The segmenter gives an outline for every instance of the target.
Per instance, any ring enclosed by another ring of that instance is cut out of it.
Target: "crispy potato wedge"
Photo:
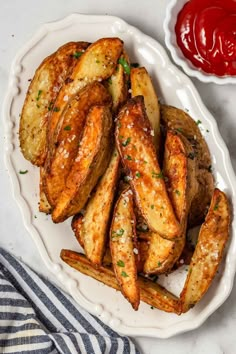
[[[182,307],[182,312],[186,312],[198,302],[199,302],[210,286],[222,259],[224,249],[229,236],[230,215],[229,204],[226,195],[218,189],[215,189],[213,195],[208,213],[206,217],[205,221],[201,227],[197,244],[190,264],[186,281],[180,296]]]
[[[59,93],[55,104],[56,110],[53,111],[49,121],[48,132],[49,153],[51,154],[54,148],[54,142],[56,138],[57,130],[56,128],[58,124],[60,125],[61,114],[68,103],[67,99],[80,91],[86,85],[94,81],[101,81],[110,77],[116,69],[117,63],[123,49],[123,42],[118,38],[102,38],[92,44],[88,48],[80,57],[78,63],[74,68],[69,78],[68,77]]]
[[[136,247],[135,217],[133,209],[133,191],[129,188],[122,192],[116,204],[110,231],[110,249],[112,258],[113,268],[118,282],[121,288],[121,290],[126,299],[131,303],[132,307],[136,310],[138,309],[140,301],[140,291],[137,282],[137,274],[136,257],[134,251]]]
[[[73,216],[71,224],[72,229],[78,242],[83,249],[84,249],[84,240],[81,234],[81,230],[83,215],[81,214],[77,214]]]
[[[52,220],[57,223],[63,221],[69,217],[78,213],[85,205],[89,197],[91,192],[106,169],[109,162],[111,153],[110,148],[112,121],[111,113],[108,107],[104,106],[93,106],[90,111],[87,117],[83,135],[78,152],[66,181],[65,188],[61,194],[55,207],[52,213]]]
[[[43,186],[43,176],[45,172],[43,167],[40,167],[40,175],[39,192],[40,192],[39,211],[44,213],[49,214],[51,213],[52,208],[45,194]]]
[[[83,133],[83,129],[85,124],[87,115],[91,107],[95,105],[111,105],[111,97],[103,85],[98,82],[93,82],[80,91],[78,95],[74,96],[64,110],[61,116],[61,126],[55,142],[55,148],[52,156],[48,155],[45,165],[46,172],[44,182],[44,190],[51,205],[55,206],[58,199],[64,189],[65,189],[66,179],[78,151],[78,147]]]
[[[86,208],[82,221],[82,225],[80,230],[82,239],[84,240],[84,250],[87,257],[93,264],[100,265],[102,262],[106,243],[111,211],[115,194],[119,173],[120,158],[116,148],[113,153],[108,167],[98,184],[94,193],[87,203]]]
[[[201,121],[196,122],[185,112],[182,110],[171,106],[161,105],[161,121],[166,129],[172,129],[178,132],[181,132],[181,135],[187,139],[193,150],[189,154],[189,158],[196,161],[196,181],[198,184],[198,190],[191,204],[188,223],[189,227],[192,227],[200,224],[204,219],[211,200],[212,192],[213,194],[214,184],[213,177],[211,171],[211,159],[209,150],[207,144],[202,135],[197,124]]]
[[[79,51],[84,50],[88,47],[88,43],[84,42],[71,42],[62,46],[54,53],[46,58],[37,69],[29,87],[23,107],[20,120],[19,138],[21,150],[25,158],[35,165],[43,166],[46,155],[46,135],[48,120],[54,105],[58,92],[67,76],[74,66],[77,61],[76,56],[73,54]]]
[[[111,268],[104,266],[98,267],[100,268],[95,268],[87,258],[82,254],[77,253],[73,251],[63,249],[61,252],[61,259],[71,267],[79,271],[84,274],[89,276],[111,287],[116,290],[121,290],[116,278],[114,272]],[[179,314],[179,299],[158,284],[140,276],[138,278],[138,284],[140,288],[140,297],[142,301],[154,307],[163,311]]]
[[[163,175],[158,163],[151,133],[152,129],[145,111],[143,96],[137,96],[127,102],[120,112],[118,116],[116,128],[116,142],[123,164],[127,171],[130,179],[130,184],[134,192],[136,200],[136,204],[150,229],[158,233],[165,238],[172,240],[180,237],[181,229],[179,224],[176,218],[166,190]]]
[[[154,131],[154,135],[153,138],[155,147],[159,152],[160,136],[160,110],[157,96],[150,76],[147,71],[144,67],[140,67],[136,68],[131,69],[130,79],[131,83],[132,97],[138,96],[140,95],[144,97],[144,101],[147,115]]]

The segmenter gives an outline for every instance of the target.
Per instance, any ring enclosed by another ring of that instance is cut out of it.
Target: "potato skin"
[[[27,93],[21,114],[19,132],[20,146],[23,156],[33,164],[41,167],[44,163],[46,155],[46,136],[48,121],[50,116],[53,111],[55,101],[59,91],[67,76],[76,64],[78,60],[74,54],[86,49],[90,45],[86,42],[69,42],[61,47],[54,53],[47,57],[43,61],[36,71],[28,89]]]

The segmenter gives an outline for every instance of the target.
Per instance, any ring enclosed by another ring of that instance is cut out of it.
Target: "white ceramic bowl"
[[[165,41],[166,45],[170,51],[173,59],[176,64],[182,67],[186,74],[197,78],[201,81],[207,83],[213,83],[222,85],[223,84],[236,84],[236,77],[230,76],[225,76],[223,77],[206,73],[200,69],[196,68],[191,62],[191,61],[186,58],[177,44],[176,39],[175,30],[175,26],[178,14],[186,2],[190,0],[171,0],[167,8],[166,13],[165,22],[164,20]]]

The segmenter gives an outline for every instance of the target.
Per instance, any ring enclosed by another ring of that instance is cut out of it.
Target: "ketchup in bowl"
[[[236,0],[189,0],[184,6],[178,15],[175,28],[177,43],[185,56],[197,67],[208,73],[214,74],[220,76],[230,75],[231,76],[236,75]]]

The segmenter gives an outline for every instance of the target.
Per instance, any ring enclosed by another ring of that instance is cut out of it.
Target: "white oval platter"
[[[161,338],[166,338],[198,327],[224,302],[229,295],[232,288],[236,266],[236,217],[232,215],[232,223],[231,238],[225,259],[216,278],[208,292],[197,306],[186,314],[179,316],[151,309],[148,305],[141,303],[139,311],[135,312],[121,294],[96,281],[77,272],[61,262],[59,255],[62,248],[80,251],[80,247],[76,242],[70,227],[70,220],[62,224],[54,225],[49,216],[38,212],[38,197],[39,170],[24,159],[20,151],[18,138],[19,116],[29,82],[38,66],[44,58],[66,42],[83,40],[92,42],[102,37],[119,37],[124,40],[125,46],[131,58],[131,62],[137,62],[141,65],[146,67],[152,77],[159,96],[167,103],[189,111],[190,115],[196,120],[201,119],[201,130],[207,141],[212,155],[212,162],[217,186],[227,193],[235,210],[236,192],[236,181],[227,148],[219,133],[215,120],[203,104],[196,90],[188,77],[175,67],[170,61],[163,47],[153,39],[116,17],[73,14],[60,21],[43,25],[41,28],[18,54],[12,65],[9,81],[9,85],[3,109],[6,142],[5,159],[13,185],[13,194],[19,205],[22,213],[25,226],[33,239],[44,262],[64,289],[83,307],[122,334],[134,336],[149,336]],[[177,295],[180,293],[186,274],[185,266],[171,275],[163,278],[161,282]],[[19,174],[19,170],[29,170],[26,175]]]

